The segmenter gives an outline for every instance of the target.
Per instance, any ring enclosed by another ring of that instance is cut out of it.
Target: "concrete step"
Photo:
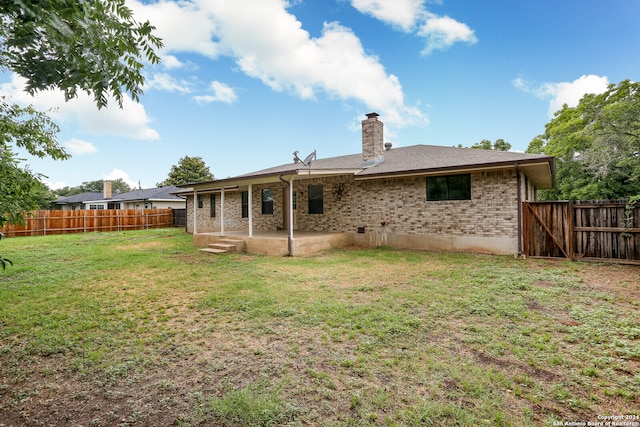
[[[245,249],[245,241],[241,239],[226,238],[218,240],[220,241],[217,242],[223,244],[233,245],[236,247],[235,251],[240,252],[244,251]]]
[[[227,252],[236,252],[237,250],[237,246],[236,244],[232,244],[217,242],[219,243],[216,243],[208,244],[208,248],[220,250],[223,250]]]
[[[207,252],[215,254],[227,253],[227,251],[223,249],[218,249],[207,247],[208,248],[203,248],[199,249],[200,251]]]
[[[220,243],[231,244],[241,244],[245,242],[241,239],[234,239],[228,238],[224,238],[219,240]]]

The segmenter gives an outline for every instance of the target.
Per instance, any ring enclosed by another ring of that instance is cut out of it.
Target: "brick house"
[[[362,121],[362,153],[303,162],[296,156],[291,163],[231,178],[182,185],[182,195],[187,197],[187,231],[194,233],[195,244],[204,244],[208,240],[197,237],[235,234],[251,239],[280,230],[288,241],[287,254],[308,253],[297,241],[308,232],[336,233],[343,236],[336,245],[388,246],[411,249],[432,249],[503,254],[519,253],[521,249],[521,202],[535,199],[537,189],[551,188],[554,183],[555,166],[553,157],[512,152],[424,145],[393,148],[383,142],[383,125],[375,112]],[[274,253],[266,250],[262,251],[256,248],[255,252]]]

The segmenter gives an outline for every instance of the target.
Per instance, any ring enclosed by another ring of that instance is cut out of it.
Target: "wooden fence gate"
[[[173,226],[176,227],[186,227],[186,209],[182,208],[184,209],[174,209],[172,210],[173,218]]]
[[[628,207],[626,200],[609,200],[605,201],[523,202],[523,245],[524,255],[531,257],[556,257],[579,260],[614,262],[640,265],[640,206]]]

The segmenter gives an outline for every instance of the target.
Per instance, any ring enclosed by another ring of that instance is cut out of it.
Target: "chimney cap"
[[[380,115],[378,114],[379,113],[374,112],[370,113],[366,114],[366,115],[368,119],[372,119],[377,117]]]

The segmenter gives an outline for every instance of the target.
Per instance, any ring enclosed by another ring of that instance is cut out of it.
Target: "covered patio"
[[[229,251],[241,251],[256,254],[279,256],[301,256],[308,255],[331,248],[345,247],[353,244],[353,234],[346,232],[341,233],[329,232],[295,231],[291,234],[286,230],[272,231],[255,231],[250,234],[246,229],[237,231],[213,232],[194,233],[194,241],[195,245],[211,252],[221,252],[228,247]]]

